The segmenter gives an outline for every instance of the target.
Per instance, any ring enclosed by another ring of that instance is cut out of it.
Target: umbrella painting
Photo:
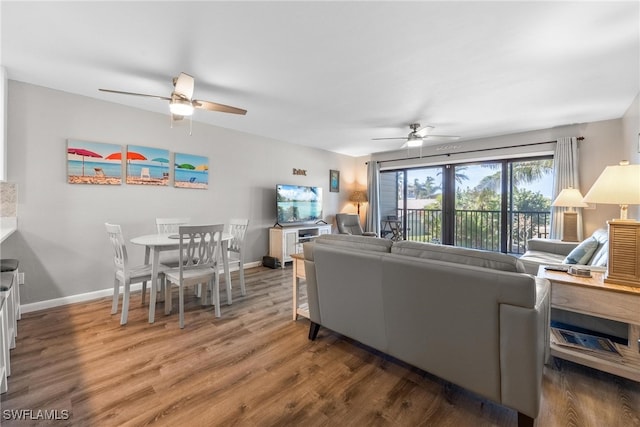
[[[175,153],[174,164],[174,187],[183,188],[208,189],[208,177],[209,173],[208,158],[204,156],[192,155],[189,154]]]
[[[89,184],[112,185],[120,185],[122,181],[122,168],[120,160],[116,163],[106,159],[107,154],[121,149],[121,145],[74,140],[67,140],[67,170],[68,182],[72,184]]]
[[[127,162],[127,173],[126,180],[127,184],[162,186],[168,186],[169,182],[169,151],[165,149],[132,145],[128,145],[126,154]]]

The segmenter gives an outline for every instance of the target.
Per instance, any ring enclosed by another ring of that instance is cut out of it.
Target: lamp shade
[[[571,187],[562,190],[552,204],[552,206],[563,207],[586,207],[589,205],[583,201],[583,197],[579,190]]]
[[[350,194],[349,201],[353,202],[354,203],[364,203],[368,200],[365,192],[360,190],[355,190]]]
[[[620,205],[621,209],[621,219],[627,219],[627,205],[632,204],[640,204],[640,165],[631,165],[624,160],[620,165],[611,166],[607,166],[584,197],[583,201],[591,203],[616,204]]]

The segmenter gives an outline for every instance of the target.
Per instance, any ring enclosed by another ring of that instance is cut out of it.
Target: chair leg
[[[124,285],[124,291],[123,302],[121,318],[121,325],[125,325],[127,323],[128,311],[129,304],[130,290],[130,283],[126,282]]]
[[[142,281],[142,288],[141,303],[142,307],[145,303],[146,297],[146,293],[147,283],[145,280],[143,283]]]
[[[184,286],[183,284],[179,284],[179,324],[181,329],[185,328],[184,327]]]
[[[244,270],[244,264],[242,260],[239,264],[239,276],[241,292],[241,295],[244,296],[246,295],[245,283]]]
[[[114,276],[114,287],[113,298],[111,314],[116,314],[118,309],[119,289],[119,281]]]
[[[165,281],[165,299],[164,303],[165,307],[165,315],[169,315],[171,313],[172,305],[171,285],[171,281]]]
[[[220,302],[219,285],[219,279],[217,273],[213,282],[212,299],[215,305],[214,312],[215,310],[215,316],[219,318],[220,316],[221,318]]]

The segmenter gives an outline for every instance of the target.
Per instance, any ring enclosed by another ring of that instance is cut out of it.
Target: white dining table
[[[151,285],[149,307],[149,323],[154,323],[157,292],[157,283],[159,264],[159,256],[160,252],[179,249],[179,239],[175,233],[158,233],[135,237],[129,240],[133,244],[145,246],[145,256],[144,263],[152,265]],[[231,287],[231,283],[228,258],[228,242],[233,239],[233,235],[226,232],[222,234],[222,257],[227,295],[227,305],[232,304]]]

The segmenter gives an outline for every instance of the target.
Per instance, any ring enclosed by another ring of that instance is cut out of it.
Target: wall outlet
[[[18,275],[18,284],[20,285],[24,285],[25,275],[25,273],[24,272],[20,272]]]

